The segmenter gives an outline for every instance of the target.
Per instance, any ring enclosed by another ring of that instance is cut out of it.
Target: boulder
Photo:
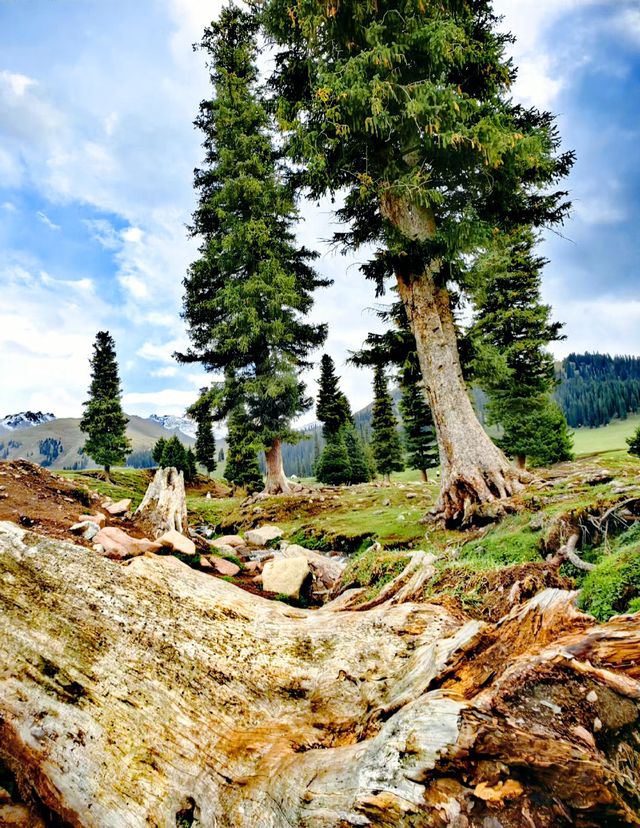
[[[236,555],[236,547],[224,544],[218,544],[214,545],[210,543],[212,550],[215,550],[215,553],[223,556]]]
[[[130,510],[131,503],[131,499],[126,498],[114,503],[110,504],[105,507],[109,514],[113,516],[118,516],[123,515]]]
[[[216,538],[210,541],[210,545],[217,548],[228,547],[236,548],[245,546],[246,541],[239,535],[226,535]]]
[[[304,587],[311,580],[311,572],[306,556],[295,557],[275,559],[266,563],[262,573],[262,584],[265,591],[276,593],[298,600]]]
[[[78,521],[83,522],[88,521],[97,524],[101,529],[106,523],[106,516],[101,512],[97,512],[94,514],[82,514],[78,516]]]
[[[194,555],[196,552],[196,547],[193,541],[175,530],[170,530],[157,538],[157,542],[163,547],[167,547],[177,552],[187,555]]]
[[[274,559],[304,557],[307,561],[312,574],[312,579],[309,596],[317,601],[324,601],[328,599],[330,593],[339,581],[344,571],[346,564],[344,560],[338,557],[328,557],[313,550],[308,549],[296,544],[290,544],[281,549],[274,552]]]
[[[245,532],[245,542],[252,546],[260,547],[264,547],[269,543],[274,541],[283,536],[283,531],[278,527],[270,525],[265,525]]]
[[[70,528],[70,532],[74,534],[81,535],[84,539],[89,540],[93,539],[100,531],[100,526],[91,520],[85,520],[74,524]]]
[[[252,561],[248,561],[244,566],[245,571],[251,574],[256,574],[261,572],[264,564],[260,561],[254,560]]]
[[[117,527],[104,527],[93,537],[94,549],[101,547],[97,551],[109,558],[116,560],[122,560],[140,555],[150,551],[156,551],[161,547],[147,539],[133,538],[121,529]]]
[[[217,556],[210,556],[208,559],[210,564],[216,572],[217,574],[227,576],[234,576],[240,573],[240,567],[233,563],[233,562]]]

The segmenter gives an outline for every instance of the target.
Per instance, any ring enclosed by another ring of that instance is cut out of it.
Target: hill
[[[96,468],[96,464],[81,451],[86,438],[79,428],[80,418],[59,418],[27,428],[12,430],[0,427],[0,458],[12,460],[17,459],[25,459],[53,469],[73,469]],[[155,442],[162,437],[166,439],[176,434],[185,445],[193,445],[194,440],[180,431],[167,429],[153,420],[131,415],[127,429],[127,434],[131,442],[133,451],[128,460],[129,465],[144,465]]]

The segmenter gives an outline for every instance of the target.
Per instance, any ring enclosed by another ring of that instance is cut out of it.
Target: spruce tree
[[[351,470],[348,453],[343,430],[341,430],[329,434],[323,451],[316,464],[315,473],[316,479],[320,482],[333,485],[349,484],[351,477]]]
[[[196,459],[200,464],[206,468],[208,474],[211,474],[215,469],[217,465],[215,436],[213,430],[213,421],[209,407],[199,413],[197,421],[197,428],[195,448]]]
[[[161,468],[168,468],[172,467],[186,474],[188,467],[187,457],[185,448],[183,444],[176,435],[166,440],[162,453],[160,464]]]
[[[152,452],[152,457],[155,462],[160,467],[166,443],[166,439],[161,437],[154,445]]]
[[[392,471],[400,471],[404,469],[400,439],[398,432],[398,424],[393,409],[393,402],[388,390],[387,380],[382,366],[376,366],[374,373],[374,397],[372,415],[372,448],[378,472],[388,480]]]
[[[476,351],[475,378],[488,394],[487,419],[489,424],[499,424],[504,432],[498,443],[509,456],[515,457],[519,466],[524,467],[528,455],[536,466],[544,456],[549,463],[570,459],[570,435],[563,414],[548,398],[556,384],[553,358],[546,348],[550,342],[562,339],[560,324],[551,321],[551,308],[543,303],[540,295],[541,273],[546,261],[535,253],[536,237],[529,227],[518,227],[508,234],[496,236],[471,269],[479,285],[474,323],[468,336]]]
[[[635,456],[640,457],[640,426],[629,439],[626,441],[629,447],[629,453]]]
[[[560,140],[552,115],[515,105],[510,90],[516,72],[505,51],[512,38],[501,31],[490,0],[442,0],[435,2],[360,0],[299,0],[292,9],[289,0],[266,0],[266,28],[281,49],[271,84],[277,96],[279,123],[287,135],[289,156],[304,169],[303,177],[312,197],[345,191],[344,205],[339,213],[346,227],[336,238],[345,248],[378,245],[378,252],[362,269],[382,293],[387,278],[393,278],[407,313],[438,432],[442,468],[439,513],[451,525],[466,520],[478,506],[521,490],[521,477],[486,434],[475,416],[461,372],[454,308],[457,297],[469,298],[466,261],[485,245],[495,228],[505,232],[515,224],[554,226],[562,221],[568,209],[564,193],[553,189],[572,167],[573,153],[559,153]]]
[[[355,484],[367,482],[372,478],[370,467],[368,462],[361,436],[352,424],[346,424],[342,430],[343,435],[349,461],[349,484]]]
[[[259,467],[257,456],[259,448],[259,442],[252,430],[252,426],[241,404],[230,412],[227,423],[228,428],[225,479],[232,484],[245,489],[251,493],[262,489],[264,483],[262,474]]]
[[[269,115],[258,82],[256,62],[258,17],[231,4],[223,9],[218,20],[205,30],[201,45],[207,56],[214,98],[202,102],[196,124],[204,134],[205,164],[195,172],[195,187],[200,197],[189,232],[201,240],[199,259],[192,264],[185,279],[184,312],[192,348],[176,357],[184,363],[201,362],[207,371],[224,373],[224,383],[210,391],[209,400],[215,420],[221,420],[242,404],[252,425],[252,438],[266,453],[267,477],[265,491],[273,494],[290,491],[282,463],[282,442],[299,439],[290,422],[312,405],[299,374],[308,366],[308,354],[326,339],[326,327],[305,321],[313,305],[313,290],[330,282],[319,278],[310,263],[316,255],[296,243],[294,227],[298,217],[293,188],[282,178],[277,152],[271,139]]]
[[[433,419],[426,398],[425,392],[414,375],[407,371],[403,376],[401,385],[402,389],[402,395],[399,405],[404,433],[408,462],[409,467],[420,471],[423,480],[427,481],[428,477],[427,473],[428,469],[437,467],[439,463],[439,452]]]
[[[323,426],[323,435],[326,439],[329,435],[337,433],[346,423],[351,421],[351,410],[347,399],[339,388],[339,378],[336,374],[333,359],[327,354],[323,354],[320,364],[320,376],[318,384],[318,394],[316,402],[316,416]]]
[[[121,389],[114,340],[107,331],[101,331],[96,334],[91,361],[91,382],[89,390],[89,398],[84,404],[83,416],[80,423],[80,429],[88,435],[83,447],[83,452],[89,456],[98,464],[103,466],[107,478],[113,465],[124,464],[126,457],[131,451],[130,443],[126,435],[127,418],[122,411],[121,402]]]

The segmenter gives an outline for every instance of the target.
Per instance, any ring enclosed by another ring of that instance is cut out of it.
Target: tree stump
[[[135,513],[134,518],[144,526],[145,530],[155,538],[159,537],[169,531],[174,530],[186,535],[187,527],[187,511],[183,472],[172,467],[168,468],[159,468],[156,472],[153,480],[149,485],[142,501]]]

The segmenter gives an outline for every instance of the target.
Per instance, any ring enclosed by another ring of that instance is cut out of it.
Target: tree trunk
[[[159,468],[156,472],[153,480],[149,485],[142,501],[135,513],[135,518],[156,539],[172,529],[186,535],[187,529],[187,511],[183,472],[171,467],[169,468]]]
[[[516,468],[523,470],[526,468],[526,454],[516,454],[515,458]]]
[[[428,475],[426,470],[424,469],[420,469],[420,474],[422,482],[428,482]]]
[[[441,458],[441,491],[436,510],[448,525],[470,522],[481,507],[499,499],[508,497],[521,490],[520,476],[485,432],[475,415],[460,368],[456,333],[448,289],[437,285],[434,278],[440,264],[435,263],[421,275],[411,278],[397,277],[398,287],[416,342],[418,356],[434,419]]]
[[[271,446],[266,452],[266,479],[264,493],[272,495],[283,494],[290,494],[292,490],[289,482],[285,475],[284,471],[282,455],[282,444],[280,439],[276,437]]]
[[[0,776],[3,785],[14,776],[23,805],[15,806],[0,796],[0,825],[15,807],[36,812],[22,825],[67,825],[71,828],[172,828],[185,823],[207,828],[331,828],[361,825],[380,828],[551,826],[638,825],[640,685],[640,614],[620,616],[603,625],[574,609],[575,593],[548,588],[495,624],[469,619],[442,606],[416,601],[434,567],[434,557],[416,552],[407,570],[375,602],[348,609],[349,592],[317,611],[299,609],[243,591],[235,585],[194,570],[170,556],[141,556],[122,566],[83,547],[41,537],[16,525],[0,522]]]

